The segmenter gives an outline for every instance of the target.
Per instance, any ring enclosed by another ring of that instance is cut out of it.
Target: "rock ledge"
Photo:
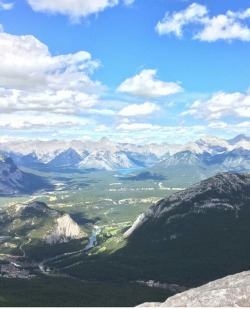
[[[228,276],[211,282],[207,284],[197,288],[191,289],[185,292],[177,294],[169,298],[163,303],[143,303],[137,307],[250,307],[250,271],[246,271],[238,274]]]

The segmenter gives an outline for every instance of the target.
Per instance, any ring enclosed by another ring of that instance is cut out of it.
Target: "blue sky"
[[[136,142],[140,143],[159,142],[181,143],[208,135],[214,135],[226,139],[242,133],[248,135],[250,122],[250,4],[241,0],[196,1],[182,0],[51,0],[0,0],[0,48],[2,59],[0,66],[0,141],[12,139],[66,139],[97,140],[104,136],[116,141]]]

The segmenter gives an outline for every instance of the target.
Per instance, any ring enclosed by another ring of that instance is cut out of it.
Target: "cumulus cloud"
[[[115,112],[113,110],[109,109],[105,109],[101,108],[97,109],[97,108],[95,109],[93,108],[86,111],[90,114],[105,116],[114,116],[115,114]]]
[[[194,39],[198,39],[202,41],[206,41],[211,42],[219,40],[219,39],[231,41],[231,40],[238,39],[244,41],[250,41],[250,28],[240,22],[236,18],[236,14],[234,17],[227,13],[226,15],[219,15],[214,17],[210,19],[209,18],[204,20],[204,29],[196,35],[195,34]]]
[[[211,119],[218,119],[229,116],[234,116],[238,118],[250,118],[250,88],[246,94],[241,93],[237,92],[233,93],[218,92],[212,95],[212,97],[208,100],[203,102],[198,100],[193,103],[189,106],[189,110],[182,113],[182,115],[191,115],[202,118]]]
[[[123,123],[116,127],[117,130],[128,131],[143,131],[154,130],[158,130],[162,127],[155,125],[153,125],[149,123],[135,123],[129,124]]]
[[[49,88],[55,90],[61,89],[63,87],[74,90],[86,90],[95,88],[99,84],[91,81],[87,73],[90,73],[99,66],[99,62],[91,60],[91,56],[88,52],[82,51],[73,54],[69,54],[56,56],[52,56],[49,51],[47,46],[31,35],[25,35],[21,36],[13,35],[2,32],[0,35],[1,60],[0,65],[0,86],[4,87],[22,89],[36,89],[43,90]]]
[[[20,36],[12,35],[2,32],[0,35],[0,48],[1,52],[0,73],[0,107],[1,111],[6,113],[23,110],[34,110],[47,111],[61,113],[75,113],[90,107],[97,103],[100,93],[104,88],[99,82],[91,80],[90,75],[99,65],[99,62],[91,59],[91,55],[85,51],[80,51],[74,54],[52,56],[49,51],[47,46],[38,40],[34,36],[28,35]]]
[[[58,113],[73,114],[82,110],[84,110],[92,106],[98,102],[98,97],[95,95],[90,95],[83,93],[70,90],[59,90],[55,92],[52,91],[36,92],[37,93],[21,90],[0,88],[0,108],[2,113],[11,113],[17,111],[45,111],[54,113]]]
[[[100,124],[102,125],[98,125],[94,130],[96,132],[100,132],[105,133],[103,132],[107,133],[105,132],[110,132],[111,128],[106,126],[107,125]]]
[[[2,1],[0,1],[0,10],[10,10],[14,7],[14,3],[6,3]]]
[[[184,27],[191,25],[195,28],[196,33],[193,35],[193,39],[211,42],[219,40],[226,40],[230,41],[236,39],[244,41],[250,41],[250,29],[247,25],[243,23],[243,20],[250,18],[250,9],[246,9],[245,11],[237,12],[227,11],[226,13],[215,16],[210,16],[206,6],[195,3],[193,3],[184,10],[170,14],[168,11],[162,21],[158,22],[155,29],[161,35],[168,34],[172,34],[180,38],[183,36]]]
[[[208,11],[206,7],[205,6],[194,3],[193,3],[185,10],[181,10],[183,11],[173,13],[172,16],[168,11],[162,21],[158,22],[156,26],[156,30],[160,35],[169,34],[174,34],[178,37],[182,37],[183,33],[183,27],[188,24],[200,22],[201,18],[202,18],[207,15]]]
[[[117,89],[118,92],[123,92],[131,94],[137,96],[141,97],[150,98],[162,97],[178,93],[183,90],[181,86],[177,83],[171,82],[166,82],[158,80],[155,77],[157,71],[153,69],[145,69],[138,74],[132,77],[125,80]]]
[[[132,123],[130,124],[121,124],[116,127],[116,135],[120,136],[124,141],[127,137],[128,141],[133,143],[135,138],[143,143],[151,143],[156,141],[159,142],[163,142],[176,143],[176,139],[180,143],[185,142],[188,140],[195,140],[199,138],[208,132],[207,126],[203,125],[199,125],[183,126],[185,125],[170,126],[166,125],[166,126],[155,125],[150,123]],[[133,132],[133,138],[130,137],[131,132]]]
[[[119,116],[123,116],[128,117],[142,115],[147,115],[160,110],[159,106],[153,103],[147,102],[146,102],[142,104],[132,104],[123,108],[118,114]]]
[[[27,0],[32,9],[37,12],[54,13],[62,14],[70,17],[73,22],[79,22],[80,18],[85,17],[89,15],[98,13],[108,8],[111,8],[115,6],[119,3],[119,0],[73,0],[72,1],[66,0]],[[128,2],[132,2],[128,0],[125,0],[125,3]]]
[[[33,113],[29,114],[22,112],[20,112],[7,117],[4,115],[0,114],[0,128],[6,130],[28,130],[47,127],[52,128],[69,128],[83,126],[87,124],[85,120],[75,116],[61,115],[52,115],[48,113],[39,114]]]

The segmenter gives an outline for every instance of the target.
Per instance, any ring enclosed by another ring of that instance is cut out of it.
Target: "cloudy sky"
[[[0,141],[12,139],[66,139],[97,140],[104,136],[116,141],[144,143],[153,142],[184,142],[208,135],[214,135],[226,139],[242,133],[250,136],[250,2],[245,0],[192,1],[188,0],[14,0],[0,0]]]

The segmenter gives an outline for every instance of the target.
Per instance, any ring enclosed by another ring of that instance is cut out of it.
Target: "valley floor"
[[[57,254],[58,250],[49,245],[43,247],[35,246],[31,240],[32,234],[28,237],[25,233],[11,237],[5,232],[5,236],[1,236],[0,241],[2,278],[0,276],[0,306],[117,306],[134,306],[144,301],[163,300],[174,293],[169,290],[140,284],[134,280],[127,280],[122,274],[127,269],[123,269],[121,273],[116,273],[101,267],[103,257],[108,257],[123,247],[126,243],[122,236],[124,231],[129,227],[137,216],[161,198],[181,188],[164,187],[163,182],[150,180],[140,181],[125,181],[117,180],[117,173],[107,172],[98,172],[84,175],[53,174],[49,176],[56,186],[56,191],[42,192],[29,196],[4,197],[0,198],[0,211],[4,211],[9,207],[18,203],[30,203],[34,201],[43,201],[51,208],[68,213],[89,236],[83,243],[77,242],[73,245],[61,244],[61,253]],[[86,278],[83,273],[76,274],[74,270],[79,268],[85,260],[94,266],[89,268]]]

